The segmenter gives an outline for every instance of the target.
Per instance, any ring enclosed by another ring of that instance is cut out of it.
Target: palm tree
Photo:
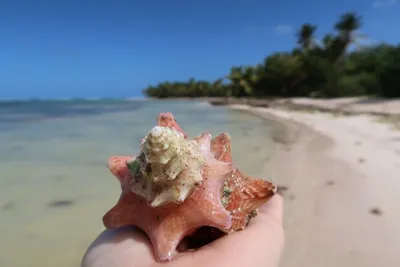
[[[326,34],[328,35],[325,35],[322,41],[324,48],[326,48],[330,46],[334,38],[335,37],[331,34]]]
[[[297,37],[298,38],[297,42],[301,47],[303,51],[306,51],[314,47],[315,43],[315,39],[314,35],[316,31],[317,27],[315,25],[307,24],[303,24],[299,31],[298,30]]]
[[[227,77],[231,82],[234,87],[235,87],[237,91],[236,94],[239,96],[250,96],[252,93],[252,81],[256,79],[253,69],[250,67],[232,67],[230,73]]]
[[[225,95],[223,91],[224,91],[223,83],[223,79],[219,78],[219,79],[213,81],[210,85],[210,96],[223,96]]]
[[[341,15],[339,21],[335,24],[335,28],[339,33],[337,40],[341,44],[338,48],[338,54],[339,58],[342,57],[347,50],[350,45],[355,44],[360,47],[359,41],[362,39],[368,38],[364,35],[355,32],[362,26],[362,17],[357,15],[355,12],[348,12]]]
[[[247,66],[245,67],[244,68],[244,73],[243,78],[240,82],[243,87],[248,95],[252,95],[253,93],[253,89],[255,85],[258,81],[259,77],[257,75],[257,71],[255,67],[251,66]]]
[[[212,82],[212,87],[217,88],[222,88],[223,84],[223,79],[221,78],[218,79]]]
[[[357,15],[355,12],[348,12],[346,13],[345,13],[340,16],[340,20],[335,24],[335,28],[339,33],[339,35],[343,41],[348,43],[352,41],[352,34],[359,29],[362,25],[362,17]]]

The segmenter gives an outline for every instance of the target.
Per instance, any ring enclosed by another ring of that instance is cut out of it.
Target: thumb
[[[217,258],[225,259],[221,255],[229,255],[229,259],[234,266],[258,266],[261,264],[268,264],[265,266],[277,266],[284,246],[283,215],[283,200],[280,195],[276,195],[260,208],[257,216],[251,220],[245,230],[232,233],[213,242],[205,247],[201,253],[208,254],[215,254]],[[227,265],[226,263],[222,265]]]
[[[258,216],[257,216],[249,223],[252,223],[252,228],[258,228],[254,231],[258,230],[261,231],[266,229],[266,224],[274,224],[278,228],[282,228],[283,220],[283,199],[280,195],[276,194],[269,201],[259,208],[258,212]]]

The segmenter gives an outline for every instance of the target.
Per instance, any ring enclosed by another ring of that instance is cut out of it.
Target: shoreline
[[[400,179],[396,176],[400,171],[400,132],[385,124],[374,121],[374,116],[359,115],[355,116],[334,116],[328,113],[308,113],[275,108],[262,108],[245,105],[232,105],[228,108],[249,112],[255,115],[280,122],[286,127],[285,142],[278,142],[272,168],[273,181],[278,184],[285,201],[285,213],[286,247],[281,266],[286,267],[298,266],[325,267],[336,266],[348,267],[367,266],[400,266],[400,258],[396,249],[400,244],[400,234],[397,229],[400,222],[400,215],[396,206],[400,197],[395,191],[400,185]]]
[[[212,105],[217,106],[246,105],[254,107],[258,107],[286,109],[300,111],[309,111],[326,112],[344,115],[371,115],[389,117],[400,117],[400,98],[390,99],[386,99],[363,96],[364,97],[350,97],[326,99],[294,97],[292,98],[254,98],[210,97],[201,97],[157,98],[148,98],[149,101],[159,100],[180,101],[196,101],[207,102]]]

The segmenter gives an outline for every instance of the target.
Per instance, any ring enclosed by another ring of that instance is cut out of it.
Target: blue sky
[[[290,49],[295,45],[295,32],[303,22],[318,24],[318,38],[330,30],[341,13],[354,10],[364,17],[364,26],[360,32],[367,33],[374,42],[384,41],[399,44],[400,0],[338,0],[334,1],[310,0],[282,0],[278,1],[260,0],[205,0],[201,1],[189,0],[126,1],[116,0],[50,0],[0,0],[0,98],[105,97],[113,96],[118,97],[140,96],[143,87],[165,80],[186,80],[193,76],[199,79],[213,80],[226,74],[232,65],[255,64],[272,52]]]

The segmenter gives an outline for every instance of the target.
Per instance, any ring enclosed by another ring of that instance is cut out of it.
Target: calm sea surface
[[[101,100],[97,101],[54,101],[0,102],[0,267],[39,266],[43,267],[52,266],[62,267],[78,266],[85,250],[90,243],[103,229],[101,218],[116,202],[120,193],[119,184],[106,167],[108,157],[114,155],[132,155],[137,154],[140,140],[155,124],[158,113],[168,111],[173,113],[185,131],[192,135],[197,135],[203,131],[211,132],[213,136],[223,132],[229,132],[233,142],[233,157],[236,165],[248,174],[255,176],[267,176],[269,171],[268,161],[273,155],[272,131],[274,126],[272,122],[268,122],[248,114],[219,107],[212,107],[205,103],[170,101],[144,101]]]

